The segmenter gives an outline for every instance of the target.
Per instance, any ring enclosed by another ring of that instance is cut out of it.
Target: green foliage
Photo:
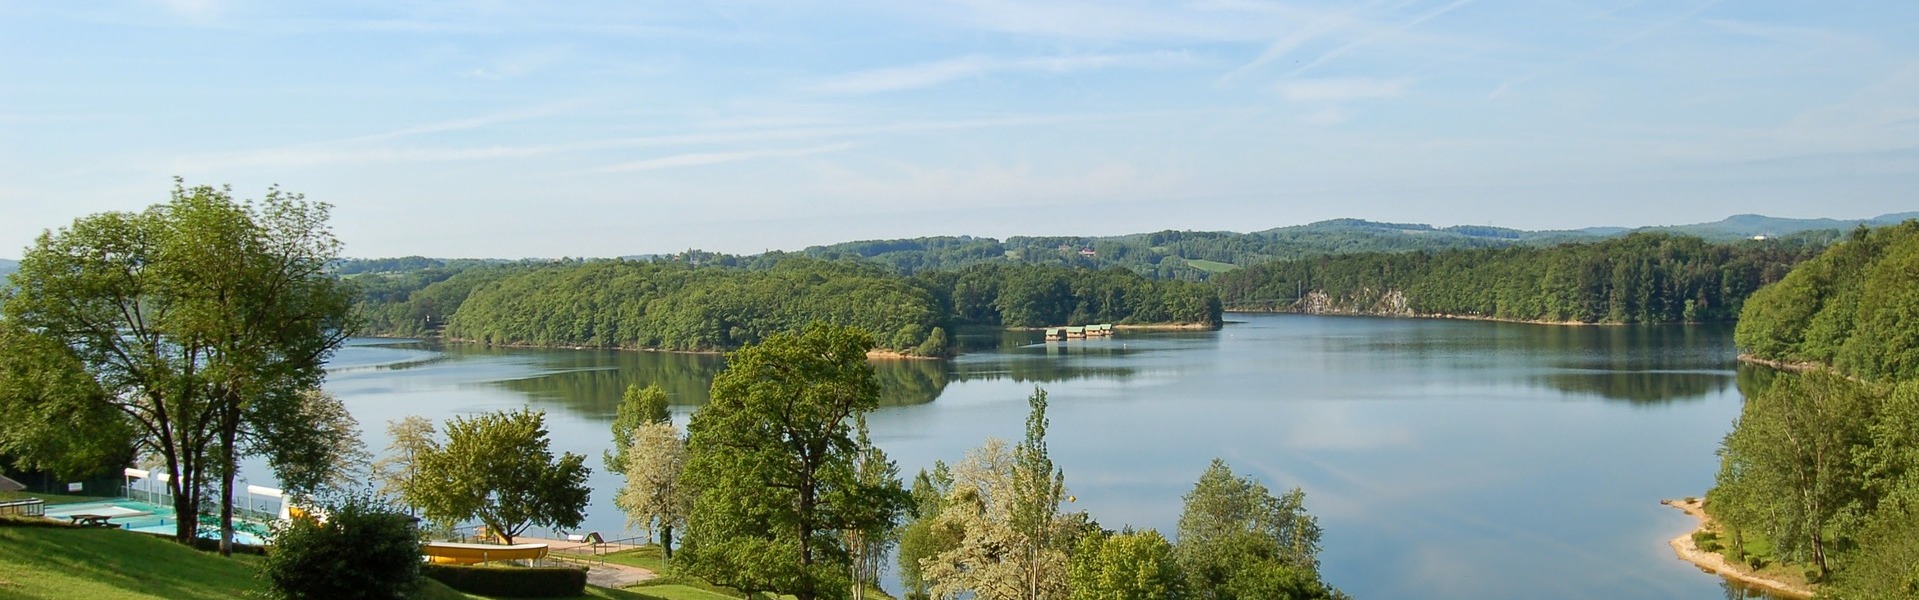
[[[613,261],[560,263],[534,268],[523,268],[474,289],[450,319],[445,330],[447,336],[496,344],[573,345],[681,350],[721,350],[756,343],[777,332],[798,329],[811,322],[824,322],[857,327],[875,335],[889,349],[911,353],[939,321],[940,315],[925,293],[877,270],[850,265],[800,260],[783,262],[765,270],[695,268],[681,263]]]
[[[670,416],[666,392],[657,385],[650,385],[643,388],[635,384],[630,384],[625,391],[612,425],[613,449],[604,453],[603,459],[606,469],[611,472],[624,473],[628,462],[627,453],[634,442],[634,431],[647,424],[669,422]]]
[[[911,506],[911,499],[902,488],[897,466],[883,450],[872,444],[864,414],[855,417],[856,436],[853,481],[864,489],[876,492],[871,501],[852,504],[848,513],[847,524],[842,533],[851,562],[852,595],[855,600],[865,599],[867,588],[878,588],[880,573],[885,565],[889,550],[898,539],[900,521],[903,513]]]
[[[1185,598],[1185,577],[1174,557],[1172,545],[1154,529],[1143,532],[1123,532],[1113,535],[1096,534],[1083,536],[1072,557],[1071,580],[1071,600],[1177,600]]]
[[[14,328],[43,339],[27,346],[40,349],[66,348],[66,356],[27,357],[63,375],[46,374],[71,385],[76,364],[99,390],[92,398],[125,415],[128,427],[101,427],[100,435],[122,437],[130,427],[138,449],[162,458],[176,508],[185,513],[198,513],[206,487],[220,489],[219,505],[229,532],[233,480],[242,454],[265,454],[282,479],[307,483],[341,467],[333,459],[348,455],[356,438],[339,438],[340,429],[280,418],[309,404],[303,392],[317,387],[325,375],[323,364],[356,326],[350,315],[352,288],[325,271],[341,246],[327,227],[328,206],[273,188],[258,202],[236,202],[228,188],[188,187],[177,181],[169,201],[138,213],[102,213],[78,219],[69,227],[42,235],[24,257],[0,308]],[[183,520],[176,534],[181,541],[194,539],[193,523]],[[64,392],[29,395],[37,401],[76,397]],[[47,426],[10,418],[5,427]],[[21,415],[52,415],[46,410],[22,410]],[[74,391],[72,385],[28,389]],[[342,451],[303,454],[316,448]],[[104,411],[79,411],[96,417]]]
[[[922,575],[922,561],[933,558],[958,546],[965,533],[950,525],[941,523],[940,517],[946,497],[951,491],[954,484],[952,473],[944,461],[937,461],[932,471],[922,469],[916,476],[910,490],[912,518],[901,527],[899,538],[899,573],[906,598],[929,599],[929,584]]]
[[[1781,279],[1792,265],[1808,258],[1817,248],[1814,240],[1791,239],[1712,244],[1697,238],[1655,234],[1636,234],[1604,241],[1544,248],[1522,247],[1437,252],[1369,253],[1267,263],[1215,277],[1222,300],[1229,306],[1244,309],[1288,308],[1299,311],[1470,316],[1519,320],[1632,323],[1726,321],[1738,316],[1747,296],[1762,285]]]
[[[843,533],[871,521],[874,515],[892,515],[904,509],[906,498],[896,479],[889,485],[863,482],[858,475],[859,445],[853,436],[853,420],[878,406],[879,388],[865,356],[873,337],[857,328],[819,323],[800,333],[774,333],[763,342],[730,355],[728,368],[713,381],[710,402],[695,412],[689,425],[688,460],[685,482],[695,498],[687,539],[677,559],[690,574],[749,592],[774,591],[805,599],[846,597],[850,590],[849,559]]]
[[[1273,496],[1263,485],[1253,479],[1236,477],[1224,462],[1216,458],[1185,499],[1185,509],[1180,518],[1175,556],[1185,574],[1194,598],[1232,600],[1335,597],[1339,592],[1319,582],[1317,570],[1321,529],[1303,505],[1304,493],[1296,488],[1280,497]]]
[[[1714,496],[1715,505],[1741,503],[1720,514],[1733,528],[1762,532],[1775,543],[1775,559],[1813,564],[1822,576],[1830,572],[1829,554],[1836,548],[1849,547],[1858,516],[1876,506],[1876,500],[1865,495],[1864,472],[1854,454],[1869,443],[1869,429],[1879,394],[1867,387],[1830,373],[1814,373],[1801,376],[1781,376],[1765,389],[1749,397],[1740,420],[1722,445],[1722,495]]]
[[[1895,381],[1919,378],[1919,306],[1919,220],[1879,229],[1857,229],[1849,238],[1790,272],[1783,280],[1754,294],[1734,334],[1741,349],[1759,358],[1776,361],[1821,363],[1866,379]]]
[[[585,569],[572,567],[504,567],[427,564],[419,568],[424,576],[440,582],[455,590],[476,595],[498,598],[573,598],[585,595],[587,578]]]
[[[435,282],[396,283],[362,282],[369,289],[361,304],[374,331],[394,335],[417,335],[431,330],[436,317],[449,337],[495,344],[709,350],[735,349],[817,321],[852,326],[872,334],[878,348],[911,355],[942,356],[951,353],[950,324],[1029,326],[1099,323],[1165,323],[1220,324],[1219,303],[1211,288],[1191,282],[1155,281],[1123,269],[1097,271],[1060,266],[982,264],[957,272],[931,272],[906,279],[865,264],[774,257],[748,268],[700,266],[674,261],[572,261],[472,266]],[[439,272],[429,270],[395,276],[425,278]]]
[[[0,426],[0,457],[10,457],[12,468],[53,472],[56,476],[76,478],[113,471],[132,460],[135,435],[133,424],[104,396],[105,392],[70,349],[45,336],[36,335],[9,321],[0,320],[0,414],[9,415]]]
[[[357,495],[326,507],[324,522],[309,518],[297,518],[275,528],[273,545],[261,565],[261,576],[268,581],[275,596],[291,600],[308,599],[405,599],[418,587],[421,567],[418,534],[410,517],[383,508],[384,502]]]
[[[415,478],[404,489],[406,503],[420,508],[427,519],[446,524],[478,520],[508,543],[531,525],[573,529],[583,520],[589,493],[584,457],[569,452],[557,457],[552,454],[542,412],[523,409],[452,418],[445,426],[446,442],[419,449]]]
[[[675,426],[669,421],[644,423],[628,433],[627,446],[619,472],[625,476],[627,482],[615,499],[615,504],[626,514],[628,527],[637,526],[650,538],[657,530],[667,558],[672,558],[673,532],[676,527],[683,528],[691,511],[691,498],[683,483],[687,452],[684,440]]]

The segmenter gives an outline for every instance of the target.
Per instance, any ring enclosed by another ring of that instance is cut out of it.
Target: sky
[[[543,257],[654,254],[694,248],[743,254],[852,240],[945,235],[1109,235],[1170,229],[1252,231],[1334,218],[1545,229],[1708,222],[1738,213],[1854,219],[1919,207],[1919,2],[1463,0],[1256,1],[947,0],[442,2],[432,0],[292,2],[193,0],[71,2],[0,0],[0,257],[15,257],[41,233],[98,211],[137,210],[166,200],[175,176],[257,198],[272,184],[333,206],[331,223],[348,256]]]

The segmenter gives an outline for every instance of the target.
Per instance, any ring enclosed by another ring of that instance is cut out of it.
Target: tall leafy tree
[[[1823,578],[1831,573],[1831,553],[1835,546],[1834,533],[1846,537],[1860,515],[1877,504],[1867,494],[1861,457],[1855,455],[1870,443],[1872,408],[1882,399],[1868,386],[1828,372],[1775,377],[1770,386],[1749,398],[1740,419],[1722,445],[1722,487],[1731,493],[1716,497],[1740,503],[1731,510],[1717,510],[1737,528],[1764,532],[1773,542],[1778,559],[1810,562]]]
[[[1046,416],[1047,394],[1043,389],[1036,388],[1028,399],[1029,407],[1025,437],[1014,451],[1012,525],[1017,537],[1018,550],[1024,554],[1022,578],[1026,599],[1056,598],[1061,564],[1053,559],[1063,550],[1058,542],[1063,534],[1060,505],[1065,496],[1064,473],[1055,467],[1047,450],[1045,435],[1049,422]]]
[[[849,524],[843,533],[851,564],[852,594],[854,600],[864,600],[866,588],[879,586],[879,572],[884,568],[889,550],[897,539],[900,520],[905,508],[911,506],[911,497],[903,492],[897,465],[879,448],[872,443],[864,415],[856,416],[856,458],[852,463],[854,479],[861,488],[879,496],[854,504]]]
[[[609,472],[624,473],[628,463],[627,452],[634,445],[636,431],[646,425],[669,422],[670,414],[666,392],[656,384],[642,388],[636,384],[629,384],[617,409],[612,426],[613,444],[612,449],[604,453],[603,460]]]
[[[1320,527],[1303,505],[1304,492],[1296,488],[1277,498],[1256,480],[1236,476],[1222,460],[1215,459],[1185,498],[1185,507],[1178,524],[1177,560],[1187,576],[1192,597],[1211,600],[1236,600],[1334,597],[1338,592],[1320,583],[1317,574]]]
[[[907,600],[925,600],[930,597],[930,585],[922,573],[922,563],[958,546],[963,533],[940,522],[946,498],[955,484],[951,470],[944,461],[937,461],[931,472],[923,468],[916,476],[909,492],[911,498],[910,519],[899,529],[898,570]]]
[[[1142,532],[1126,531],[1111,535],[1101,534],[1083,536],[1072,555],[1071,579],[1071,600],[1179,600],[1185,597],[1185,577],[1174,557],[1172,544],[1156,531],[1150,529]]]
[[[131,421],[107,399],[104,391],[72,352],[48,337],[36,335],[8,321],[0,319],[0,414],[8,415],[0,427],[0,456],[12,457],[15,468],[45,471],[64,477],[84,477],[115,468],[132,460],[135,433]]]
[[[691,511],[691,499],[682,482],[686,460],[686,445],[678,429],[669,422],[653,422],[642,425],[630,432],[630,446],[624,454],[627,462],[620,471],[626,478],[626,484],[615,498],[616,506],[626,513],[628,526],[637,526],[650,538],[658,531],[667,560],[673,558],[673,533],[676,527],[683,527]]]
[[[199,514],[207,487],[219,489],[223,549],[230,549],[233,483],[239,458],[250,451],[268,454],[272,466],[307,471],[335,468],[294,452],[317,447],[312,438],[332,429],[277,418],[301,409],[324,376],[323,364],[353,329],[351,288],[324,270],[341,247],[326,225],[328,206],[273,188],[258,202],[235,202],[229,189],[176,184],[170,201],[137,213],[104,213],[78,219],[68,228],[43,234],[27,252],[0,309],[15,328],[47,341],[21,347],[63,350],[99,389],[93,399],[123,414],[134,430],[137,447],[160,456],[177,511]],[[184,542],[196,535],[197,519],[181,519],[175,535]],[[10,419],[9,427],[36,427],[45,425]],[[282,477],[312,479],[290,470]]]
[[[522,410],[487,413],[471,417],[454,417],[445,426],[446,442],[429,447],[417,457],[417,471],[411,485],[405,489],[408,503],[421,508],[425,517],[444,524],[478,520],[509,545],[532,524],[556,528],[576,528],[583,519],[590,492],[586,482],[589,472],[582,456],[567,452],[557,457],[552,454],[542,411]]]
[[[1052,465],[1045,442],[1047,400],[1044,391],[1036,389],[1029,402],[1026,438],[1010,451],[1002,440],[990,439],[952,469],[952,484],[934,526],[957,533],[959,539],[934,557],[920,559],[920,575],[929,581],[932,596],[946,599],[967,594],[987,600],[1025,600],[1062,599],[1068,597],[1069,561],[1074,519],[1060,513],[1059,505],[1065,496],[1063,473]]]
[[[373,477],[380,485],[378,493],[395,502],[406,505],[406,499],[419,497],[417,492],[411,491],[415,482],[420,480],[420,463],[423,457],[435,449],[437,430],[433,422],[424,417],[410,415],[401,419],[389,422],[387,429],[391,442],[386,450],[386,455],[372,465]]]
[[[713,381],[710,402],[695,412],[689,425],[687,485],[694,494],[694,509],[679,560],[691,574],[748,592],[774,591],[804,600],[846,597],[851,586],[848,576],[850,560],[842,534],[870,515],[901,512],[906,500],[896,481],[889,485],[867,485],[856,477],[859,446],[853,435],[853,420],[878,406],[879,388],[865,355],[874,344],[871,335],[851,327],[816,324],[799,333],[781,332],[729,356],[728,368]]]

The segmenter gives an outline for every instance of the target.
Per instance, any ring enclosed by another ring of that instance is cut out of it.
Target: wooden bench
[[[114,517],[109,515],[85,514],[68,515],[72,524],[84,527],[116,527],[109,520]]]

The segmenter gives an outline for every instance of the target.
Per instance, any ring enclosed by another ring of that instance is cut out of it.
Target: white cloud
[[[1292,80],[1279,83],[1273,88],[1285,99],[1296,102],[1339,102],[1355,100],[1402,97],[1412,82],[1406,79],[1349,78],[1324,78],[1320,79]]]
[[[1005,58],[974,55],[899,67],[893,67],[850,73],[830,78],[809,87],[810,92],[829,95],[860,95],[932,87],[963,79],[1005,72],[1067,73],[1080,71],[1115,68],[1146,68],[1191,64],[1196,61],[1189,53],[1168,51],[1131,54],[1066,55],[1045,57]]]

